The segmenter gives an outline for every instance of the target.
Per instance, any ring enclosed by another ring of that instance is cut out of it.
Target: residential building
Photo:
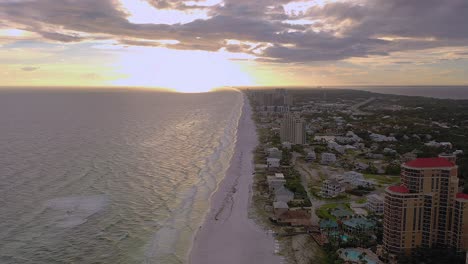
[[[289,142],[282,142],[282,146],[285,150],[286,149],[290,150],[292,146],[293,145]]]
[[[272,191],[279,188],[282,188],[286,182],[286,181],[283,174],[281,173],[275,173],[275,176],[267,176],[267,181],[269,188],[270,191]]]
[[[384,205],[384,228],[383,243],[386,251],[393,254],[410,254],[413,249],[419,247],[454,247],[460,250],[466,250],[468,246],[468,195],[462,194],[457,194],[459,180],[457,176],[458,168],[454,163],[444,158],[419,158],[403,164],[401,175],[402,185],[387,187]]]
[[[347,171],[349,172],[345,172],[342,177],[344,183],[346,183],[356,186],[370,187],[374,185],[373,182],[364,178],[363,174],[353,171]]]
[[[468,247],[468,194],[459,193],[456,196],[453,207],[453,214],[451,231],[450,238],[450,245],[452,248],[465,249],[465,251]]]
[[[332,164],[336,162],[336,155],[332,153],[326,153],[326,152],[321,154],[321,164],[328,165]]]
[[[277,148],[269,148],[265,151],[267,152],[268,158],[272,158],[281,159],[282,157],[282,151]]]
[[[369,136],[372,141],[377,142],[393,142],[398,140],[394,137],[392,136],[386,137],[388,136],[372,133]]]
[[[284,116],[281,122],[280,137],[282,142],[289,142],[293,144],[302,145],[306,144],[306,139],[305,122],[300,118],[295,117],[292,113],[288,113],[284,115]]]
[[[337,221],[329,219],[324,219],[320,221],[319,226],[321,232],[323,233],[327,233],[334,232],[338,231],[338,226],[339,228]]]
[[[279,168],[280,166],[280,159],[276,158],[267,158],[267,168],[272,169]]]
[[[380,215],[384,213],[384,197],[380,195],[374,194],[370,194],[372,195],[368,195],[367,198],[366,209],[371,212],[375,214]]]
[[[312,150],[312,151],[307,152],[307,154],[305,158],[306,161],[308,162],[315,161],[316,159],[316,155],[315,151]]]
[[[340,220],[350,219],[354,214],[353,212],[346,208],[342,207],[343,208],[337,208],[332,211],[331,214],[333,216],[337,219]]]
[[[449,142],[443,142],[431,141],[424,144],[426,145],[426,146],[438,148],[440,147],[444,147],[447,148],[452,149],[453,145]]]
[[[452,154],[442,153],[441,155],[440,153],[438,157],[447,159],[448,160],[454,163],[456,162],[457,158],[458,157],[454,154]]]
[[[372,221],[365,218],[358,217],[354,217],[343,221],[343,228],[345,232],[353,234],[361,233],[368,234],[374,232],[376,226],[375,222]]]
[[[307,226],[311,225],[311,212],[308,210],[303,209],[300,209],[296,210],[289,210],[278,217],[278,223],[283,224],[287,224],[293,226]]]
[[[321,195],[325,197],[335,197],[339,195],[341,193],[345,191],[345,190],[339,182],[335,179],[330,179],[332,180],[326,180],[322,183],[321,190]]]
[[[290,201],[294,199],[294,193],[287,189],[284,186],[274,190],[275,196],[275,201],[281,201],[287,203]]]
[[[333,141],[328,143],[328,147],[330,150],[334,150],[341,154],[344,154],[346,149],[345,148],[345,147]]]
[[[289,207],[287,203],[282,201],[278,201],[273,203],[273,210],[276,217],[280,216],[281,215],[289,210]]]

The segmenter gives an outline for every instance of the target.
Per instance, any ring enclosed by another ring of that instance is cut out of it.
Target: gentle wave
[[[210,197],[224,177],[234,150],[237,128],[243,102],[241,94],[233,91],[191,95],[151,92],[82,92],[48,91],[26,93],[2,92],[0,99],[0,149],[0,242],[0,263],[185,263],[193,236],[208,210]]]

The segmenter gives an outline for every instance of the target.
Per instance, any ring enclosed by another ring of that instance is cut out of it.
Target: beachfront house
[[[277,148],[273,147],[275,148],[269,148],[266,150],[268,157],[268,158],[272,158],[281,159],[282,157],[282,151]]]
[[[311,224],[311,214],[309,210],[301,209],[297,209],[299,210],[290,210],[280,215],[277,220],[279,224],[285,224],[293,226],[310,226]]]
[[[273,203],[273,211],[275,216],[277,217],[281,215],[289,210],[289,207],[287,203],[282,201],[278,201]]]
[[[287,203],[292,200],[294,199],[294,193],[282,186],[282,187],[279,188],[274,190],[275,200],[276,201],[281,201]]]
[[[380,195],[374,194],[370,194],[372,195],[368,195],[367,198],[366,209],[371,212],[378,215],[382,215],[384,211],[384,197]]]
[[[267,168],[270,169],[275,169],[280,167],[280,159],[276,158],[267,158]]]
[[[269,188],[270,192],[276,189],[283,187],[286,182],[286,181],[283,174],[281,173],[275,173],[275,175],[273,176],[267,176],[267,181]]]

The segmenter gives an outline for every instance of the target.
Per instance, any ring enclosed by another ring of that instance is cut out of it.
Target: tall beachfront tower
[[[299,144],[301,145],[306,144],[306,139],[305,122],[300,118],[295,117],[292,113],[286,113],[283,118],[281,122],[281,126],[280,133],[281,142],[289,142],[293,144]]]
[[[410,161],[402,165],[401,179],[402,185],[387,187],[386,192],[384,210],[384,229],[383,242],[385,250],[392,254],[410,254],[412,249],[419,247],[452,247],[461,250],[466,250],[468,246],[468,195],[457,194],[459,180],[457,176],[458,168],[452,161],[440,157],[438,158],[421,158]]]

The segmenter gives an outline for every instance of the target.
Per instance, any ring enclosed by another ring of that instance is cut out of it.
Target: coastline
[[[251,202],[254,165],[253,152],[258,143],[256,127],[252,117],[252,111],[247,97],[243,94],[242,114],[239,120],[234,153],[229,167],[224,178],[211,198],[211,206],[202,225],[195,234],[192,247],[189,256],[189,263],[195,264],[226,263],[267,263],[271,264],[280,263],[280,256],[275,255],[275,241],[271,234],[255,223],[249,216]]]

